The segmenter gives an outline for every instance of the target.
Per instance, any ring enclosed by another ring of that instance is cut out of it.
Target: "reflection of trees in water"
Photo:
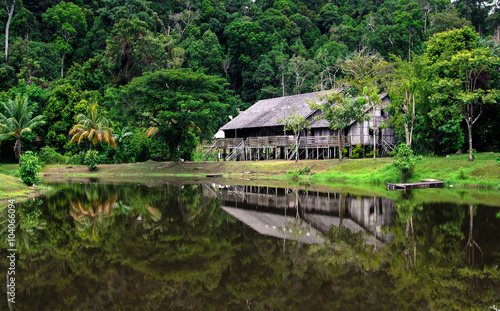
[[[286,195],[287,203],[287,207],[292,205],[295,209],[295,215],[292,221],[285,221],[284,227],[278,227],[278,231],[284,232],[285,237],[289,237],[291,240],[292,245],[297,245],[297,251],[301,246],[300,239],[306,235],[310,234],[311,229],[311,225],[300,218],[300,210],[299,197],[298,190],[294,190],[290,189],[290,192],[287,191]],[[286,238],[283,238],[283,250],[285,253],[286,245]],[[285,218],[286,216],[286,209],[285,207]],[[293,201],[293,205],[291,204]]]
[[[478,308],[485,309],[500,297],[494,292],[500,290],[500,270],[494,265],[477,267],[473,265],[472,250],[464,251],[463,246],[465,237],[464,232],[469,232],[469,237],[472,236],[473,212],[471,205],[468,206],[469,218],[466,217],[467,209],[464,205],[450,204],[444,203],[431,205],[427,204],[422,205],[410,195],[401,192],[400,198],[395,201],[399,211],[391,228],[394,238],[388,250],[390,257],[390,265],[388,271],[394,278],[394,295],[398,300],[407,299],[404,305],[409,306],[436,309],[450,308],[455,309],[463,309]],[[483,221],[483,231],[487,230],[491,234],[500,233],[491,221]],[[472,237],[466,244],[466,248],[473,246],[475,241]]]
[[[102,202],[96,197],[92,197],[91,203],[83,203],[80,201],[71,201],[70,203],[71,207],[70,214],[75,220],[76,228],[82,235],[83,238],[95,240],[94,241],[99,243],[99,233],[102,229],[112,225],[114,219],[114,215],[112,212],[117,200],[117,196],[115,193],[112,197]]]
[[[417,245],[415,237],[415,233],[413,219],[413,215],[418,209],[422,210],[422,206],[417,204],[414,200],[411,190],[407,191],[401,192],[400,198],[395,201],[395,205],[397,206],[397,210],[401,220],[405,222],[405,231],[403,243],[404,249],[403,254],[404,252],[405,263],[407,272],[410,268],[415,271],[417,264]],[[411,240],[409,237],[411,229]]]
[[[281,240],[262,236],[229,216],[218,207],[218,200],[199,197],[200,188],[192,185],[181,189],[170,185],[155,188],[131,187],[103,191],[102,214],[106,200],[112,200],[114,192],[122,203],[122,209],[112,208],[113,222],[100,231],[100,244],[81,239],[68,212],[87,217],[77,204],[76,211],[69,204],[62,214],[58,210],[40,233],[40,245],[47,249],[34,255],[31,261],[19,260],[19,298],[30,309],[58,309],[62,304],[68,310],[126,310],[126,309],[141,309],[142,310],[196,309],[314,309],[314,310],[349,309],[486,309],[498,300],[498,291],[500,290],[499,271],[491,265],[499,255],[491,255],[492,245],[495,252],[500,252],[498,241],[487,246],[484,241],[485,233],[500,237],[500,228],[493,212],[486,214],[484,209],[477,209],[474,215],[473,239],[483,248],[485,263],[484,267],[470,267],[464,250],[471,214],[467,219],[467,209],[462,206],[444,205],[431,208],[401,207],[390,230],[394,235],[394,242],[373,252],[373,246],[366,244],[362,234],[353,234],[344,227],[334,228],[325,235],[326,243],[322,245],[303,245],[299,247],[290,243],[284,251]],[[97,218],[99,209],[83,196],[80,200],[84,211]],[[418,269],[412,269],[408,261],[408,269],[403,249],[408,248],[413,261],[418,261]],[[471,289],[471,275],[477,274],[477,284]],[[414,260],[413,245],[418,245],[417,260]],[[494,221],[483,221],[493,215]],[[143,221],[136,221],[140,214]],[[5,259],[0,259],[3,267]]]
[[[482,264],[484,264],[484,254],[482,250],[473,237],[473,224],[474,210],[474,206],[473,204],[469,204],[469,229],[468,240],[464,249],[465,251],[466,249],[468,261],[470,266],[475,266],[475,249],[477,248],[480,252],[481,254]]]
[[[13,249],[17,249],[28,255],[28,257],[37,252],[37,247],[43,231],[46,227],[47,222],[41,211],[40,206],[44,201],[37,199],[33,199],[25,202],[16,208],[15,218],[15,226],[14,230],[16,247],[7,247]],[[0,209],[0,244],[6,246],[8,245],[7,238],[9,234],[8,230],[9,220],[8,208]]]

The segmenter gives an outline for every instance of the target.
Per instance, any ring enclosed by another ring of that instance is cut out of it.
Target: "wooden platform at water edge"
[[[429,180],[424,180],[420,182],[412,183],[386,183],[386,189],[387,191],[392,190],[401,190],[405,191],[411,189],[420,189],[439,188],[443,188],[443,186],[444,182],[436,180],[428,179]]]

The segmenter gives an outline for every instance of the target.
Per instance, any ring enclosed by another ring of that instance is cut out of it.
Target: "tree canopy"
[[[394,104],[387,110],[391,115],[391,124],[400,139],[406,139],[415,154],[445,154],[465,149],[467,138],[471,135],[477,151],[495,151],[500,149],[495,133],[500,125],[498,93],[500,82],[496,58],[500,55],[500,23],[498,3],[481,1],[420,0],[346,1],[341,2],[288,0],[278,1],[228,1],[208,0],[184,1],[105,0],[88,3],[80,1],[30,1],[6,0],[0,10],[0,30],[4,53],[0,65],[0,99],[11,98],[24,86],[37,86],[45,92],[45,100],[36,103],[48,122],[40,128],[43,143],[61,153],[83,151],[77,145],[69,145],[66,136],[72,126],[72,118],[85,110],[80,101],[100,102],[110,113],[110,121],[119,128],[128,126],[134,137],[152,127],[164,133],[147,139],[166,145],[165,132],[175,130],[183,139],[167,144],[175,147],[144,154],[159,156],[178,154],[184,144],[194,145],[207,138],[231,116],[262,99],[342,88],[354,97],[362,95],[364,87],[377,87],[381,94],[389,92]],[[186,69],[186,87],[191,90],[192,77],[199,75],[219,85],[220,89],[208,89],[189,99],[182,97],[179,105],[173,104],[171,89],[155,99],[161,108],[144,107],[127,99],[123,94],[142,87],[139,83],[152,83],[146,77],[165,75],[170,71],[173,76]],[[227,105],[216,114],[212,125],[205,125],[200,111],[184,119],[184,124],[179,124],[179,111],[197,111],[206,105],[215,110],[215,101]],[[467,73],[481,67],[480,61],[487,67],[477,77],[476,92],[464,94]],[[475,97],[474,114],[483,111],[470,134],[463,108],[469,105]],[[221,95],[214,101],[205,99],[210,91]],[[26,142],[26,148],[36,151],[41,146]],[[110,162],[116,155],[100,150]],[[117,112],[122,108],[132,112],[128,117]],[[468,56],[474,59],[474,66],[464,64]],[[203,104],[196,104],[201,97]]]

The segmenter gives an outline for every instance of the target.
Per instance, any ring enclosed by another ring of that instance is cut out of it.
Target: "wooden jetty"
[[[411,189],[420,189],[439,188],[443,188],[444,181],[432,180],[422,180],[424,181],[413,183],[386,183],[386,189],[387,191],[394,190],[401,190],[405,191]]]

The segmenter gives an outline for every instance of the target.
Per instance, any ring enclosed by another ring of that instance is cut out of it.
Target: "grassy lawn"
[[[35,189],[31,188],[19,180],[18,174],[19,164],[0,164],[0,208],[6,206],[8,199],[14,199],[17,201],[21,201],[35,196],[44,191],[47,191],[49,188],[45,186],[36,186]]]
[[[424,179],[432,179],[443,180],[447,185],[480,187],[500,189],[500,165],[496,162],[497,154],[489,153],[483,153],[477,155],[474,161],[468,161],[468,155],[463,155],[444,157],[422,157],[417,160],[413,176],[408,182],[413,182],[420,181]],[[349,160],[342,164],[331,168],[312,177],[315,182],[327,181],[341,181],[371,183],[401,182],[400,173],[392,164],[393,158],[382,158],[377,160],[369,159],[365,159]]]
[[[148,161],[142,163],[99,165],[97,170],[90,172],[86,166],[60,165],[47,165],[40,175],[48,181],[69,180],[76,178],[101,178],[108,181],[133,181],[141,179],[154,178],[196,183],[215,182],[210,178],[204,178],[208,174],[223,174],[219,182],[231,183],[274,184],[314,188],[323,186],[337,189],[344,192],[366,194],[367,190],[375,195],[396,196],[395,192],[385,192],[385,182],[401,182],[400,173],[392,164],[394,158],[379,158],[375,159],[348,159],[341,162],[337,159],[329,160],[303,160],[298,162],[279,160],[235,162],[180,162],[176,163]],[[466,155],[443,157],[422,157],[417,160],[413,176],[408,182],[415,182],[424,179],[435,179],[445,181],[445,186],[453,190],[446,193],[447,197],[443,201],[467,199],[477,203],[495,205],[491,200],[500,202],[500,165],[496,162],[497,154],[489,153],[477,154],[475,161],[469,162]],[[39,190],[29,190],[29,187],[20,182],[17,176],[18,164],[1,164],[0,169],[0,177],[3,181],[0,185],[0,202],[9,198],[25,198]],[[415,192],[415,200],[424,203],[432,190],[425,190],[425,192]],[[299,175],[295,172],[308,166],[314,175]],[[488,193],[465,188],[492,188]]]
[[[24,199],[28,197],[33,191],[26,185],[19,181],[20,180],[16,177],[0,173],[0,178],[2,181],[0,184],[0,208],[7,204],[6,203],[8,199]]]
[[[223,174],[224,178],[239,179],[281,180],[288,182],[296,182],[297,173],[293,173],[307,166],[312,169],[313,176],[303,175],[299,176],[298,181],[309,182],[320,184],[347,182],[351,184],[367,184],[384,185],[389,182],[401,182],[400,172],[392,163],[394,158],[380,158],[376,159],[348,159],[341,162],[337,159],[329,160],[302,160],[298,162],[279,160],[228,162],[180,162],[176,163],[148,161],[142,163],[99,165],[96,171],[89,172],[86,166],[56,165],[47,165],[42,173],[42,177],[51,180],[72,177],[88,177],[127,178],[152,176],[153,177],[203,177],[208,174]],[[500,189],[500,165],[496,162],[497,154],[489,153],[482,153],[477,155],[475,161],[469,162],[466,155],[443,157],[419,157],[412,178],[407,182],[415,182],[424,179],[435,179],[445,181],[445,186],[464,187],[478,187],[494,189]],[[0,166],[5,170],[15,168]]]

